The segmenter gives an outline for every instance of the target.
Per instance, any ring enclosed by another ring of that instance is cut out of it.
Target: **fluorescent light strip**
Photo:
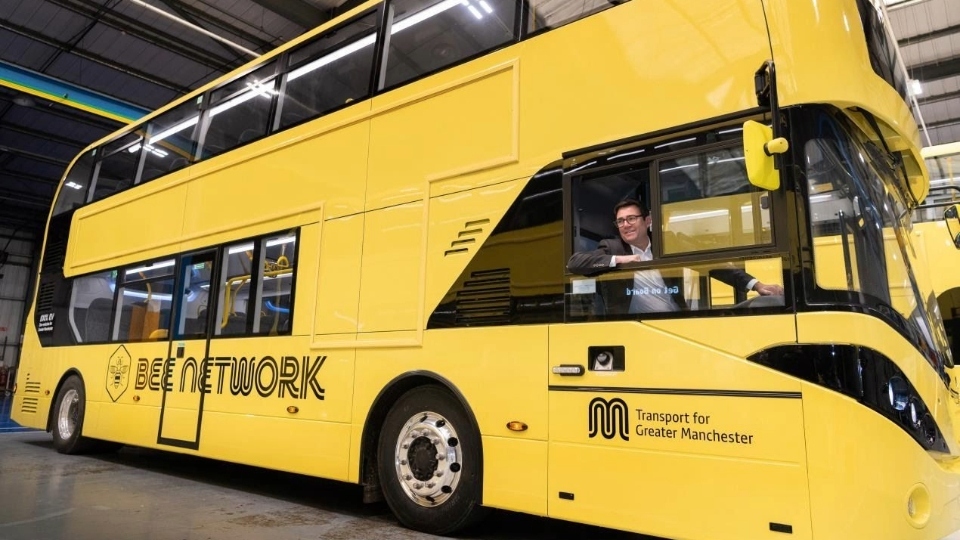
[[[666,168],[660,169],[660,173],[673,171],[683,169],[691,168],[695,167],[699,167],[699,163],[695,163],[693,164],[683,165],[675,167]]]
[[[83,189],[84,186],[81,185],[71,181],[65,182],[65,186],[68,187],[78,190]]]
[[[277,238],[267,241],[266,246],[271,247],[278,245],[291,243],[296,241],[296,237],[292,236]],[[254,243],[249,243],[239,246],[233,247],[228,250],[228,254],[234,254],[243,253],[254,249]]]
[[[269,247],[295,242],[296,237],[292,236],[277,238],[267,241],[266,246]]]
[[[473,14],[475,18],[479,20],[483,17],[479,10],[477,10],[477,8],[472,5],[468,5],[467,7],[469,11]]]
[[[845,200],[840,197],[838,197],[832,194],[822,194],[818,195],[814,195],[809,198],[810,203],[816,203],[823,202],[831,200]]]
[[[158,142],[178,132],[190,127],[195,126],[198,122],[200,116],[194,116],[189,119],[179,123],[151,137],[147,143],[152,144]]]
[[[165,260],[167,261],[162,261],[149,266],[144,266],[131,269],[125,271],[125,275],[129,275],[134,274],[139,272],[156,270],[157,269],[169,267],[175,265],[175,260]]]
[[[493,10],[489,4],[484,0],[479,0],[479,4],[484,11],[488,14],[492,14]]]
[[[292,81],[308,73],[342,58],[376,42],[376,37],[374,33],[347,46],[333,52],[290,72],[287,79],[288,81]]]
[[[125,289],[123,292],[123,296],[130,296],[130,297],[147,299],[147,298],[164,301],[169,301],[172,299],[172,295],[155,293],[149,295],[138,291],[130,291]]]
[[[396,23],[392,26],[391,35],[398,33],[403,30],[441,13],[457,5],[462,3],[462,0],[445,0],[445,1],[417,13],[403,20]]]
[[[697,139],[694,137],[680,140],[672,141],[655,146],[654,149],[658,149],[673,145],[678,144],[695,141]]]
[[[254,248],[253,242],[248,244],[246,244],[231,248],[228,250],[228,254],[235,254],[244,253],[248,251],[252,251]]]
[[[621,154],[610,157],[609,160],[622,159],[620,158],[627,157],[633,155],[639,154],[645,152],[645,149],[641,149],[637,150]]]
[[[210,110],[210,117],[216,116],[217,114],[246,102],[260,94],[253,91],[247,91],[232,99],[215,107]]]
[[[272,88],[267,87],[263,82],[256,80],[252,82],[247,82],[246,85],[249,90],[255,92],[264,97],[268,99],[272,99],[272,96],[278,94],[278,92]],[[273,85],[273,80],[269,82]]]
[[[694,220],[729,216],[729,212],[726,210],[717,210],[713,211],[698,212],[691,214],[676,216],[672,216],[668,219],[668,223],[671,223],[687,221],[694,221]]]

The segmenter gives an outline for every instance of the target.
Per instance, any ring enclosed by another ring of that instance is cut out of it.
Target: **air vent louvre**
[[[450,243],[450,248],[444,252],[444,256],[447,256],[464,253],[468,253],[470,249],[464,246],[476,243],[476,238],[483,234],[484,229],[483,226],[488,225],[490,221],[489,219],[482,219],[465,222],[463,229],[457,233],[457,238]]]
[[[39,398],[24,397],[21,403],[21,412],[26,413],[36,413],[38,409],[39,402]]]
[[[471,325],[505,324],[509,322],[511,310],[510,279],[510,270],[507,268],[471,273],[470,279],[463,283],[463,287],[456,295],[456,324]]]
[[[46,283],[42,283],[39,289],[37,301],[37,313],[44,313],[52,311],[53,307],[55,291],[55,283],[50,282]]]
[[[41,273],[45,273],[53,271],[58,272],[62,271],[62,267],[65,259],[66,243],[65,239],[49,239],[45,251]]]

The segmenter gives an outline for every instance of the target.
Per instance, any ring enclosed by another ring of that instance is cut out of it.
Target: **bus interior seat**
[[[85,323],[86,321],[86,316],[88,308],[82,308],[74,306],[73,309],[73,321],[76,328],[78,332],[83,332],[81,335],[81,340],[83,340],[83,336],[86,331]]]
[[[161,169],[155,168],[150,168],[144,170],[141,176],[141,183],[147,181],[152,180],[163,175],[168,172]]]
[[[227,335],[237,335],[246,333],[246,325],[247,317],[245,313],[240,312],[229,315],[226,326],[222,330],[222,334]]]
[[[84,325],[83,342],[105,342],[110,340],[110,322],[113,303],[112,299],[104,298],[97,298],[92,301],[87,309],[86,315],[84,319]]]
[[[254,140],[260,138],[262,134],[262,130],[254,129],[250,128],[243,131],[238,138],[237,142],[238,146]]]
[[[187,166],[189,162],[186,157],[178,156],[172,160],[168,168],[167,172],[172,172],[178,170]]]

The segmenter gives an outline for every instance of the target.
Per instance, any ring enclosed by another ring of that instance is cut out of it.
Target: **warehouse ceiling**
[[[0,227],[36,232],[42,230],[57,183],[70,160],[84,147],[123,125],[122,116],[153,110],[248,61],[252,55],[209,36],[216,35],[255,53],[265,53],[357,4],[359,0],[219,0],[1,0],[0,5]],[[911,77],[920,81],[919,109],[933,144],[960,140],[960,0],[887,0],[889,13]],[[188,28],[156,11],[160,10],[190,22],[204,31]],[[86,107],[69,106],[83,96]],[[48,89],[39,97],[32,87]]]

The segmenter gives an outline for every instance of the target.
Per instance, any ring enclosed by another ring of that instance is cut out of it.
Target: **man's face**
[[[617,210],[616,221],[620,235],[625,242],[632,244],[636,242],[641,235],[645,237],[647,233],[647,228],[650,223],[650,217],[642,217],[639,206],[627,206]]]

